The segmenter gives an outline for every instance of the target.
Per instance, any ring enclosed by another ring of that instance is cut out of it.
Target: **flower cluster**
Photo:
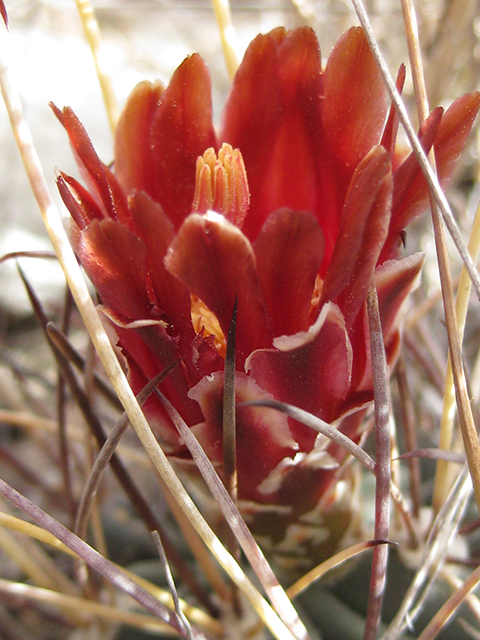
[[[395,151],[397,119],[389,105],[381,77],[361,28],[352,28],[336,44],[323,70],[317,37],[309,27],[288,31],[280,28],[253,40],[235,77],[218,132],[213,127],[210,78],[206,65],[197,53],[185,59],[168,84],[141,82],[130,96],[117,127],[113,168],[101,163],[77,117],[69,107],[57,112],[69,135],[89,188],[63,173],[58,176],[59,189],[73,219],[72,237],[78,257],[98,292],[105,313],[113,323],[128,366],[131,384],[136,391],[173,361],[179,363],[160,387],[195,433],[221,474],[223,378],[226,339],[236,301],[238,305],[236,341],[236,401],[271,398],[297,406],[329,422],[336,421],[348,436],[357,440],[365,406],[373,397],[365,298],[372,281],[377,287],[388,364],[393,365],[399,348],[401,309],[421,269],[423,255],[402,256],[402,239],[406,226],[428,206],[428,190],[414,156]],[[277,562],[310,563],[332,551],[348,525],[351,510],[340,501],[341,482],[333,483],[343,452],[303,425],[271,410],[242,406],[237,408],[238,502],[255,534],[263,540]],[[461,153],[480,104],[479,93],[459,98],[447,111],[435,109],[419,133],[426,152],[434,147],[441,182],[446,184]],[[152,396],[145,407],[152,425],[170,456],[189,458],[159,399]],[[401,87],[405,73],[401,68],[398,83]]]

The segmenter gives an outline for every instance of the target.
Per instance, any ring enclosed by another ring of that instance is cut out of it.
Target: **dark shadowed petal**
[[[113,312],[129,320],[151,318],[151,309],[147,293],[146,249],[143,243],[123,226],[112,220],[99,221],[95,220],[81,233],[77,249],[82,264],[100,296],[103,304],[110,308]]]
[[[197,158],[209,147],[217,147],[212,121],[211,82],[207,65],[197,53],[186,59],[175,72],[169,85],[163,95],[152,122],[151,137],[154,178],[153,192],[151,196],[160,203],[177,230],[186,216],[190,214],[195,188]]]
[[[274,336],[289,335],[308,329],[312,295],[323,255],[323,236],[315,217],[309,213],[300,213],[282,209],[270,215],[261,230],[254,244],[254,249],[257,261],[257,268],[261,286],[266,302]]]
[[[178,279],[174,277],[165,269],[164,258],[175,234],[172,224],[164,213],[160,205],[156,203],[143,192],[137,192],[130,199],[132,216],[136,231],[146,247],[146,259],[157,303],[161,311],[167,315],[169,320],[179,332],[189,331],[190,340],[193,340],[193,330],[191,320],[191,304],[189,291]]]
[[[293,456],[297,448],[289,429],[286,416],[274,411],[251,407],[236,407],[236,437],[239,497],[252,499],[259,498],[258,486],[285,457]],[[223,458],[222,439],[223,391],[223,371],[201,380],[199,384],[190,391],[189,395],[199,403],[206,421],[192,428],[212,462],[221,463]],[[237,402],[243,402],[271,398],[269,394],[258,386],[253,379],[241,373],[235,375],[236,397]]]
[[[126,198],[124,193],[110,169],[100,160],[84,127],[71,108],[65,107],[63,111],[63,122],[73,147],[80,162],[80,168],[85,178],[92,182],[100,197],[108,216],[119,221],[127,227],[130,223],[129,212]]]
[[[151,130],[153,118],[164,91],[163,85],[159,82],[151,83],[146,81],[137,85],[130,95],[117,125],[115,133],[115,161],[114,165],[115,175],[128,195],[135,190],[143,190],[152,195],[155,193],[155,183],[158,179],[152,160],[152,149]]]
[[[384,84],[362,29],[352,28],[342,36],[329,56],[324,75],[324,88],[325,96],[323,114],[323,126],[330,150],[345,167],[345,171],[352,172],[361,160],[373,146],[379,144],[384,127],[387,110],[387,102]]]
[[[211,212],[204,216],[193,214],[188,217],[180,229],[169,250],[165,262],[167,269],[187,286],[190,292],[199,297],[216,316],[224,334],[227,335],[236,298],[238,297],[238,318],[236,344],[239,369],[249,353],[255,349],[270,345],[272,338],[264,302],[257,274],[254,252],[250,243],[240,230],[219,214]]]
[[[103,212],[87,190],[73,178],[62,172],[59,172],[56,179],[56,183],[63,201],[75,222],[80,229],[84,229],[94,219],[101,220],[105,217]]]
[[[192,378],[192,384],[196,383],[199,379],[192,361],[192,344],[195,338],[191,316],[191,305],[190,292],[181,282],[167,271],[164,265],[164,259],[168,248],[174,237],[173,226],[159,205],[152,200],[143,191],[133,195],[130,200],[132,217],[136,231],[146,247],[146,262],[159,312],[162,316],[171,326],[172,335],[177,336],[179,352],[182,356]]]
[[[344,400],[349,388],[352,362],[352,352],[343,317],[339,309],[331,303],[327,303],[322,309],[317,321],[306,331],[292,336],[277,338],[274,342],[275,349],[258,350],[251,354],[246,363],[246,368],[261,387],[273,395],[275,399],[298,406],[327,421],[337,418],[336,412],[339,406]],[[299,432],[292,431],[294,437],[300,444],[300,449],[305,450],[312,446],[314,438],[311,433],[298,426]]]
[[[339,306],[344,316],[347,330],[349,330],[366,297],[367,292],[372,280],[377,260],[388,232],[392,189],[392,177],[389,155],[382,146],[373,148],[356,169],[349,187],[342,215],[339,235],[322,289],[322,302],[333,301]]]
[[[169,365],[178,360],[176,349],[176,339],[170,336],[163,325],[156,325],[144,328],[140,331],[125,329],[117,325],[115,329],[129,367],[129,381],[136,394],[144,387],[147,382]],[[198,404],[188,397],[189,386],[180,362],[158,388],[166,394],[187,423],[191,425],[198,423],[203,418]],[[157,396],[153,395],[143,407],[157,435],[173,449],[178,451],[182,446],[178,439],[178,432],[165,413]]]

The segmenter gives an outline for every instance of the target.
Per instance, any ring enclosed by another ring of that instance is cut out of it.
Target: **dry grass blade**
[[[350,559],[360,554],[364,551],[378,545],[389,544],[393,544],[388,541],[380,540],[374,540],[359,543],[341,551],[311,570],[291,586],[287,590],[287,595],[292,598],[298,595],[310,587],[313,583],[321,578],[328,572],[337,568]]]
[[[58,551],[78,559],[79,557],[76,552],[71,549],[44,528],[38,526],[6,513],[0,511],[0,524],[5,527],[28,536],[33,539],[48,545]],[[223,635],[223,627],[219,621],[215,618],[210,616],[203,611],[189,605],[184,601],[182,601],[182,611],[196,624],[212,634],[217,635]],[[124,569],[125,574],[149,593],[169,607],[173,606],[173,602],[169,594],[160,588],[148,581]]]
[[[93,504],[94,497],[97,491],[106,469],[122,437],[129,425],[128,417],[124,412],[108,436],[99,452],[84,488],[77,512],[74,531],[78,535],[83,539],[86,537],[88,518]],[[154,390],[157,385],[165,378],[176,365],[174,364],[151,380],[139,394],[138,399],[140,406],[145,402]]]
[[[451,445],[453,433],[455,392],[451,359],[449,356],[447,366],[440,433],[439,448],[449,450]],[[462,344],[471,289],[471,282],[465,269],[463,268],[460,277],[457,293],[456,312],[459,334],[458,341]],[[449,467],[445,462],[439,462],[435,480],[433,503],[434,509],[438,510],[448,489]],[[473,260],[477,261],[480,250],[480,205],[476,212],[468,245],[468,249]]]
[[[409,388],[404,354],[401,353],[397,362],[395,372],[399,392],[402,423],[404,426],[404,435],[407,453],[414,452],[417,448],[417,440],[415,418],[413,404]],[[418,518],[420,511],[420,487],[421,481],[419,460],[415,457],[411,457],[408,462],[409,470],[409,480],[410,496],[412,503],[412,512],[414,517]]]
[[[188,640],[193,640],[193,633],[190,625],[181,608],[177,591],[165,552],[158,530],[151,533],[152,534],[155,545],[160,558],[161,562],[173,600],[175,611],[179,619],[182,623],[185,631],[185,635]]]
[[[19,493],[4,481],[0,479],[0,492],[3,496],[73,551],[91,567],[113,584],[132,597],[145,608],[171,626],[182,635],[184,626],[178,622],[177,616],[149,593],[132,580],[122,571],[86,543],[76,536],[65,527]],[[207,639],[205,635],[199,630],[195,630],[194,638]]]
[[[48,322],[46,328],[50,339],[61,354],[79,371],[83,373],[86,369],[86,364],[84,359],[72,346],[61,330],[52,322]],[[93,374],[93,383],[95,391],[98,391],[115,409],[122,410],[123,408],[112,388],[109,384],[94,371]]]
[[[105,71],[101,53],[100,38],[100,30],[92,7],[89,0],[76,0],[77,7],[91,51],[104,102],[106,109],[108,119],[112,133],[114,134],[119,115],[119,110],[112,84],[109,74]]]
[[[33,602],[43,603],[62,611],[68,616],[81,613],[81,619],[84,623],[92,618],[125,625],[148,632],[161,634],[172,633],[172,629],[156,617],[146,614],[129,611],[102,603],[49,590],[6,580],[0,578],[0,593],[6,596],[18,596],[28,601]],[[26,640],[23,635],[20,640]],[[0,636],[6,639],[8,636]]]
[[[213,5],[221,37],[223,52],[228,74],[232,80],[239,66],[238,46],[236,34],[232,21],[230,8],[228,0],[213,0]]]
[[[433,640],[469,594],[480,583],[480,567],[476,568],[467,579],[448,600],[440,609],[424,630],[419,636],[418,640]]]
[[[425,544],[417,572],[409,587],[399,608],[386,633],[382,636],[382,640],[397,640],[404,629],[413,623],[420,612],[421,606],[428,594],[429,588],[433,583],[437,574],[443,563],[451,543],[457,533],[459,522],[463,514],[471,492],[471,486],[467,468],[465,466],[458,475],[457,480],[441,510],[437,515]],[[427,586],[421,594],[421,588],[428,582]]]

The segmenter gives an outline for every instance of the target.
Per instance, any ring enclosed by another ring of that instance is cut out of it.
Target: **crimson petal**
[[[123,226],[115,221],[109,220],[98,221],[94,220],[80,235],[77,249],[81,262],[93,283],[101,298],[103,303],[112,310],[114,314],[121,316],[130,321],[151,318],[151,308],[147,293],[146,249],[143,243]]]
[[[319,190],[318,186],[317,161],[320,133],[319,129],[321,96],[322,91],[320,50],[315,33],[310,28],[302,28],[289,33],[278,49],[278,60],[279,94],[282,113],[281,122],[275,137],[268,142],[272,149],[271,156],[267,163],[268,169],[260,193],[252,192],[251,204],[249,216],[255,217],[256,221],[264,220],[269,213],[281,207],[287,207],[293,210],[313,212],[317,210]],[[250,178],[251,173],[247,164],[247,174]],[[258,147],[258,153],[263,153],[262,149]]]
[[[344,207],[339,235],[322,289],[322,303],[329,300],[336,302],[344,315],[348,331],[365,300],[367,291],[371,283],[377,260],[386,237],[389,225],[392,188],[392,176],[389,156],[383,147],[378,146],[372,149],[356,169],[348,190]]]
[[[255,257],[251,244],[239,229],[219,214],[210,212],[204,216],[193,214],[186,219],[170,247],[165,260],[166,268],[175,276],[184,283],[191,292],[202,300],[216,316],[225,335],[227,335],[236,298],[238,298],[238,317],[236,341],[239,368],[247,356],[255,349],[264,347],[271,344],[272,338],[264,302],[256,269]]]
[[[351,29],[341,37],[329,57],[324,75],[324,88],[325,98],[323,108],[323,126],[330,150],[344,167],[352,173],[361,160],[373,146],[379,144],[384,127],[387,110],[387,98],[383,81],[362,29],[357,27]]]
[[[146,81],[137,85],[130,95],[116,127],[115,136],[115,174],[126,193],[143,190],[154,196],[156,188],[156,181],[160,178],[156,174],[152,159],[151,140],[151,129],[153,119],[165,89],[160,82],[151,83]]]
[[[151,133],[152,154],[154,171],[153,199],[160,203],[177,230],[187,215],[191,213],[191,208],[195,189],[196,165],[197,158],[209,147],[216,147],[216,138],[212,123],[211,82],[207,65],[197,53],[186,59],[175,72],[168,87],[165,91],[153,118]]]
[[[189,371],[193,385],[199,380],[192,362],[192,344],[195,338],[191,317],[191,302],[189,290],[176,278],[167,271],[164,265],[164,260],[167,250],[175,235],[173,226],[159,205],[149,198],[147,194],[140,192],[133,195],[130,200],[132,218],[136,231],[146,247],[146,261],[156,300],[160,313],[165,314],[173,335],[178,336],[179,350]]]
[[[81,163],[79,168],[83,166],[92,181],[99,194],[104,207],[109,217],[117,220],[128,227],[130,221],[127,202],[125,195],[112,172],[99,158],[83,125],[70,107],[64,107],[63,112],[63,122],[72,145]]]
[[[435,141],[434,145],[437,170],[440,182],[443,188],[447,187],[453,171],[462,153],[480,105],[480,93],[476,92],[458,98],[442,116],[437,132],[433,121],[430,129],[430,120],[438,118],[439,109],[434,110],[422,128],[422,147],[430,148],[430,141],[433,133]],[[395,184],[392,219],[392,233],[401,231],[427,208],[429,201],[429,193],[427,183],[415,157],[411,154],[395,173]]]
[[[284,458],[294,455],[298,447],[292,437],[286,417],[278,412],[257,407],[236,407],[236,438],[239,498],[244,499],[262,499],[257,489],[261,483]],[[221,464],[223,459],[222,417],[223,413],[223,372],[217,372],[205,378],[189,392],[189,396],[198,402],[205,417],[205,422],[195,426],[193,430],[212,462]],[[271,397],[249,377],[241,373],[236,373],[235,386],[237,403],[264,399]]]
[[[399,260],[389,260],[376,269],[374,280],[378,296],[383,335],[387,360],[390,367],[394,365],[400,346],[400,328],[405,315],[402,308],[411,292],[415,289],[424,261],[424,254],[418,253]],[[358,384],[359,391],[373,388],[370,358],[367,356],[367,364],[362,379]],[[365,334],[352,337],[352,346],[355,351],[357,338],[360,344],[369,344],[367,324],[365,323]]]
[[[258,350],[251,354],[246,363],[246,368],[261,387],[273,395],[275,399],[298,406],[327,421],[336,420],[338,408],[344,400],[349,389],[352,363],[352,352],[343,317],[339,309],[331,303],[327,303],[323,307],[316,322],[306,331],[292,336],[277,338],[274,342],[275,349]],[[305,427],[297,425],[293,435],[300,445],[300,450],[310,450],[316,435]]]
[[[323,255],[323,236],[315,217],[309,213],[298,213],[283,208],[269,216],[255,242],[254,247],[261,286],[266,302],[274,336],[289,335],[308,329],[312,295]]]

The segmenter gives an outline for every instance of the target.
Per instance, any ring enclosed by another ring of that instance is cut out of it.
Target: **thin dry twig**
[[[375,471],[376,481],[374,537],[378,540],[387,540],[389,535],[391,466],[391,451],[389,421],[390,416],[387,366],[377,293],[373,282],[367,296],[367,307],[369,327],[374,396],[375,418],[375,442],[376,458]],[[364,635],[364,640],[375,640],[380,622],[382,605],[385,588],[388,557],[388,545],[379,545],[374,548],[373,553],[369,596]]]

